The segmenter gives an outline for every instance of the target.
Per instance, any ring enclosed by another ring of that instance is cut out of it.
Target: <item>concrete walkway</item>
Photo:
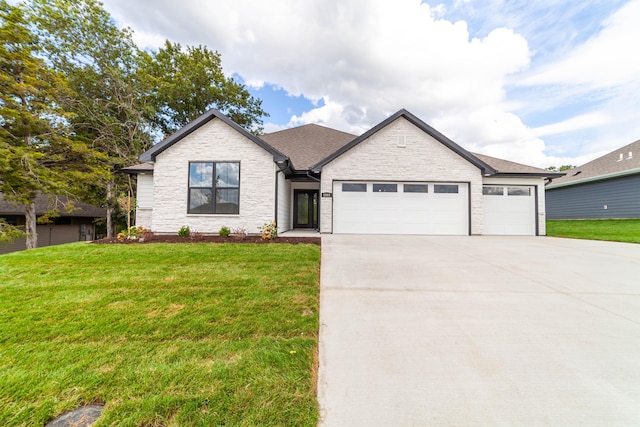
[[[319,399],[323,426],[625,426],[640,425],[640,245],[537,237],[485,237],[357,236],[323,235],[321,285]]]

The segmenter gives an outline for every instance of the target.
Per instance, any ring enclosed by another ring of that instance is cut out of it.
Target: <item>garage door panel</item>
[[[464,183],[452,184],[458,186],[458,193],[433,193],[435,183],[411,183],[409,190],[418,192],[405,192],[402,182],[390,183],[396,187],[376,184],[376,188],[397,188],[397,192],[373,192],[374,183],[370,182],[366,183],[367,192],[356,192],[342,191],[342,182],[338,181],[334,183],[333,202],[334,233],[415,234],[469,235],[468,216],[468,185]],[[424,193],[425,185],[428,186],[428,191]]]
[[[492,185],[490,190],[485,191],[483,197],[484,234],[491,235],[535,235],[535,189],[531,186],[511,186],[509,187]]]

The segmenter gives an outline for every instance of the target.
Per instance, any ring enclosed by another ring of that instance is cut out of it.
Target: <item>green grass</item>
[[[0,255],[0,426],[42,425],[61,413],[92,402],[105,402],[105,409],[96,426],[116,425],[121,426],[313,426],[318,420],[315,385],[318,314],[319,247],[311,245],[195,244],[97,245],[80,243]]]
[[[620,219],[618,220],[548,220],[546,224],[547,232],[547,236],[576,238],[585,239],[640,243],[640,219]]]

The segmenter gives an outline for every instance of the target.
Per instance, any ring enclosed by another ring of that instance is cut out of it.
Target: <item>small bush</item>
[[[190,237],[191,233],[190,228],[187,226],[182,226],[178,232],[178,237],[185,238],[186,238]]]
[[[259,228],[263,240],[271,240],[276,238],[278,229],[274,220],[273,222],[269,223],[265,223],[261,226]]]
[[[118,241],[131,240],[136,240],[145,236],[146,235],[151,233],[145,228],[141,226],[135,227],[137,226],[131,226],[129,229],[121,231],[116,237]]]
[[[200,242],[204,240],[204,236],[201,232],[195,231],[193,232],[192,232],[190,236],[190,240],[193,242]]]
[[[228,237],[231,233],[231,232],[228,226],[223,226],[219,231],[219,235],[223,237]]]

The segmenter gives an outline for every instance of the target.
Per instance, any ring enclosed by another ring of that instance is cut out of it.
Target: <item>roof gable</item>
[[[286,156],[257,137],[238,125],[219,111],[215,109],[211,109],[206,112],[157,144],[139,156],[139,160],[143,162],[155,161],[156,156],[199,128],[210,121],[217,118],[273,155],[275,161],[286,160]]]
[[[549,184],[547,188],[572,185],[584,182],[599,180],[637,173],[640,173],[640,140],[634,142],[615,150],[581,166],[569,169],[564,177],[555,179]]]
[[[375,134],[399,118],[402,117],[420,129],[451,150],[480,169],[483,174],[493,174],[497,172],[489,165],[448,138],[412,114],[406,110],[402,109],[389,117],[371,129],[334,152],[311,167],[312,172],[320,172],[324,166]]]
[[[295,170],[307,170],[312,166],[326,157],[330,155],[357,137],[355,135],[315,124],[305,125],[276,132],[262,135],[261,139],[289,157]]]

